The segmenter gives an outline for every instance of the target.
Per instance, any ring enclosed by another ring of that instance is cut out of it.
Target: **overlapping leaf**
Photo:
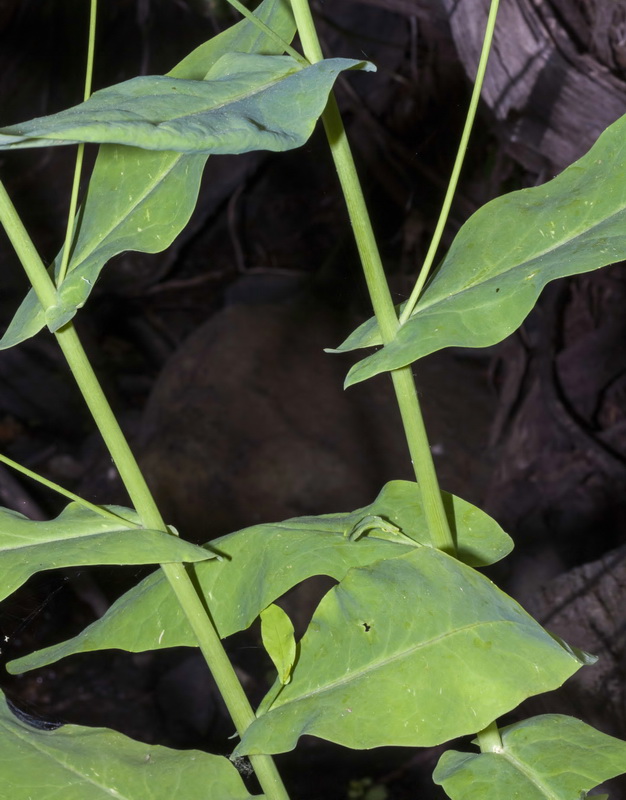
[[[447,517],[457,548],[457,557],[466,564],[476,567],[491,565],[508,555],[513,548],[513,542],[509,535],[505,533],[496,521],[479,508],[456,496],[442,491],[442,497]],[[424,513],[420,490],[416,483],[407,481],[397,480],[386,484],[374,502],[369,507],[353,512],[352,517],[355,523],[365,515],[377,515],[396,525],[405,534],[422,544],[432,545]],[[386,534],[380,531],[373,531],[372,535],[381,536]]]
[[[301,734],[315,735],[356,749],[389,745],[432,746],[481,729],[528,697],[558,687],[583,664],[593,659],[556,641],[515,602],[479,573],[444,553],[425,546],[401,557],[350,571],[344,580],[323,598],[302,640],[291,682],[277,694],[273,687],[257,713],[257,718],[247,730],[234,754],[279,753],[293,749]]]
[[[450,751],[443,754],[433,775],[435,783],[442,785],[451,800],[483,800],[488,797],[506,800],[519,797],[525,800],[575,800],[586,797],[588,791],[603,782],[626,772],[626,743],[602,733],[574,718],[560,715],[542,715],[510,726],[501,730],[503,751],[472,754]]]
[[[117,521],[75,503],[70,503],[57,518],[49,521],[33,521],[15,511],[0,508],[0,600],[8,596],[38,571],[76,566],[111,564],[137,565],[173,562],[196,562],[214,558],[210,552],[162,531],[139,528],[137,514],[129,509],[112,506],[107,508],[119,517]]]
[[[166,76],[141,76],[101,90],[79,105],[58,113],[0,129],[0,150],[80,143],[116,143],[149,149],[190,153],[234,154],[258,150],[283,151],[302,145],[308,138],[327,101],[328,94],[338,74],[347,69],[373,69],[367,62],[339,58],[327,59],[305,67],[290,56],[273,56],[243,53],[226,53],[209,71],[204,80],[188,80]]]
[[[351,513],[298,518],[279,523],[255,526],[211,541],[211,550],[224,556],[222,562],[198,563],[193,568],[199,585],[208,603],[219,633],[223,637],[248,627],[269,604],[298,583],[314,575],[328,575],[340,581],[351,567],[367,565],[381,559],[395,558],[416,548],[417,544],[373,526],[355,542],[348,537],[364,518],[389,519],[407,538],[429,543],[415,483],[395,481],[386,485],[373,504]],[[11,662],[9,671],[20,672],[50,663],[73,653],[110,648],[124,649],[134,652],[176,646],[195,646],[196,640],[164,576],[159,573],[146,579],[119,599],[103,617],[72,639]],[[454,498],[456,532],[460,553],[490,564],[510,549],[510,540],[486,514]],[[451,505],[451,496],[447,496],[446,504]]]
[[[260,795],[250,795],[234,765],[226,758],[195,750],[179,751],[138,742],[111,730],[67,725],[54,730],[45,730],[33,727],[15,716],[8,707],[5,697],[0,692],[0,773],[2,777],[0,795],[7,800],[52,800],[109,800],[113,797],[119,800],[170,800],[180,796],[182,786],[186,800],[262,800]]]
[[[596,269],[626,257],[626,117],[622,117],[605,131],[587,154],[556,178],[545,185],[508,194],[489,203],[477,211],[461,229],[412,315],[392,342],[350,369],[346,384],[351,385],[381,372],[405,366],[430,353],[448,346],[485,347],[499,342],[516,329],[533,307],[543,287],[551,280]],[[343,351],[383,344],[373,318],[356,330],[337,350]]]
[[[11,347],[39,332],[47,322],[55,329],[69,320],[86,301],[104,265],[114,256],[124,251],[159,252],[169,246],[187,223],[196,203],[199,183],[208,155],[152,151],[120,145],[102,145],[91,178],[86,199],[78,220],[67,277],[58,292],[58,302],[46,317],[33,291],[28,294],[0,342],[0,349]],[[252,23],[245,19],[199,47],[170,71],[169,77],[201,81],[223,55],[235,52],[277,54],[278,46]],[[288,0],[264,0],[254,13],[283,39],[289,43],[295,32],[295,25]],[[54,270],[57,275],[61,258],[60,254],[55,261]]]

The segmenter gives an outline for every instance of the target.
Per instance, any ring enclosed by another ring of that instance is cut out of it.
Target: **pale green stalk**
[[[88,360],[72,323],[68,323],[56,332],[56,337],[85,401],[91,412],[145,529],[168,531],[142,474]],[[184,565],[169,563],[161,566],[192,629],[238,732],[241,736],[256,717],[224,649],[211,618]],[[0,181],[0,220],[6,231],[44,310],[57,303],[55,287],[3,186]],[[271,756],[250,756],[251,761],[267,800],[289,800],[288,796]]]
[[[56,285],[60,286],[66,275],[70,257],[78,199],[78,195],[84,154],[84,144],[80,143],[78,146],[73,180],[65,239],[62,254],[62,258]],[[88,39],[88,49],[84,93],[85,102],[90,96],[92,88],[93,70],[95,51],[95,36],[97,9],[97,0],[91,0]]]
[[[286,41],[285,41],[260,19],[238,0],[228,0],[229,4],[233,6],[240,13],[266,35],[270,38],[285,52],[301,64],[308,65],[308,61]]]
[[[125,527],[140,527],[138,523],[132,522],[118,515],[106,508],[95,504],[66,489],[58,484],[44,477],[2,454],[0,454],[0,461],[15,470],[23,474],[33,480],[63,496],[106,518],[120,522]]]
[[[496,22],[499,0],[491,0],[491,4],[480,58],[468,112],[452,172],[435,231],[415,285],[400,315],[400,325],[404,324],[408,319],[413,311],[419,299],[433,264],[449,214],[463,164],[480,97]]]
[[[498,729],[497,722],[494,721],[484,729],[477,734],[481,753],[501,753],[503,750],[502,740]]]
[[[384,344],[395,338],[399,325],[353,158],[336,102],[332,93],[322,119],[348,210],[374,311]],[[414,469],[421,491],[425,515],[434,546],[447,552],[455,553],[455,545],[446,516],[414,382],[411,367],[404,367],[391,373]],[[313,63],[322,60],[323,56],[307,0],[291,0],[299,34],[306,57]]]

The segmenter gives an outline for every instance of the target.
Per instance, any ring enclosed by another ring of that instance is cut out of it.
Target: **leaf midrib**
[[[227,100],[188,114],[184,114],[155,122],[140,116],[135,120],[102,120],[81,122],[79,118],[82,113],[75,107],[73,114],[60,122],[60,128],[68,127],[72,130],[88,128],[97,125],[127,124],[132,125],[148,125],[156,128],[182,120],[189,120],[219,111],[226,107],[244,102],[275,87],[286,79],[310,69],[316,65],[301,68],[293,69],[261,84],[231,96]],[[61,130],[37,133],[37,128],[33,125],[33,131],[19,134],[20,140],[38,139],[62,141],[71,141],[75,138]],[[91,110],[89,113],[98,113],[111,114],[122,109],[104,108]],[[151,96],[154,98],[159,97],[168,98],[167,94]],[[184,81],[185,79],[168,78],[168,80]],[[205,81],[195,81],[201,85]],[[142,98],[135,98],[139,103]],[[124,143],[123,146],[132,146]],[[224,78],[233,76],[220,76]],[[43,116],[42,120],[48,119]]]
[[[524,763],[515,758],[505,745],[503,752],[496,755],[502,756],[508,760],[512,765],[516,769],[523,774],[526,779],[534,786],[545,795],[546,800],[561,800],[560,796],[554,793],[552,789],[544,784],[535,772],[531,771]]]
[[[507,619],[489,620],[470,623],[454,630],[445,632],[437,636],[413,646],[397,654],[367,665],[359,670],[352,672],[348,675],[337,679],[321,688],[318,688],[288,700],[279,705],[275,703],[268,712],[281,709],[292,703],[297,703],[305,700],[334,690],[349,683],[362,680],[368,674],[384,668],[396,661],[411,657],[419,650],[437,643],[447,638],[487,625],[499,624],[508,625],[519,625],[520,623]],[[297,664],[293,676],[297,678]]]
[[[626,201],[617,209],[617,210],[571,237],[561,240],[550,247],[537,253],[530,258],[519,261],[502,271],[485,278],[485,271],[478,277],[474,278],[471,282],[464,285],[457,291],[450,295],[437,298],[431,301],[418,304],[407,322],[419,316],[420,312],[437,305],[451,301],[466,292],[485,284],[494,279],[499,279],[523,265],[532,263],[574,242],[581,237],[587,235],[601,225],[626,211]],[[445,270],[445,261],[440,269]]]

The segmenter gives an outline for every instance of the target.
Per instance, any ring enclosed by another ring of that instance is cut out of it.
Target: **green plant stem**
[[[68,323],[55,333],[56,338],[135,507],[145,528],[168,531],[149,489],[98,381],[72,323]],[[213,622],[184,565],[171,563],[160,565],[197,638],[200,649],[205,658],[239,734],[243,733],[256,717],[224,649]],[[33,286],[45,310],[56,302],[55,288],[4,187],[0,181],[0,219]],[[249,757],[268,800],[289,800],[272,758],[264,755]]]
[[[433,460],[413,375],[410,366],[390,372],[403,424],[411,459],[420,488],[425,515],[433,544],[437,548],[451,555],[456,555],[456,541],[451,531],[445,510]]]
[[[84,153],[84,144],[78,144],[76,161],[72,186],[65,239],[62,254],[62,258],[56,285],[60,286],[65,278],[69,262],[74,228],[74,224],[78,202],[78,196]],[[84,91],[83,97],[85,101],[90,97],[92,88],[93,71],[95,52],[95,38],[97,7],[97,0],[91,0],[90,11],[87,60]]]
[[[322,119],[348,210],[374,311],[384,344],[395,338],[399,325],[353,158],[335,97],[331,94]],[[404,367],[391,373],[415,474],[421,489],[425,515],[434,547],[450,553],[455,553],[455,543],[448,524],[420,407],[411,367]],[[313,63],[322,60],[323,56],[307,0],[291,0],[299,34],[306,57]]]
[[[471,98],[469,108],[452,172],[442,207],[430,245],[415,285],[400,315],[400,324],[404,324],[408,320],[418,301],[433,264],[449,214],[463,164],[480,97],[492,41],[499,4],[499,0],[491,0],[491,4],[480,58]]]
[[[270,38],[290,56],[303,65],[308,65],[308,61],[286,41],[285,41],[260,19],[238,0],[228,0],[229,4],[234,8],[266,35]]]
[[[494,721],[484,729],[478,733],[478,738],[480,749],[482,753],[499,753],[503,751],[503,745],[496,721]]]
[[[47,479],[35,472],[2,454],[0,454],[0,462],[23,474],[33,480],[63,496],[108,519],[119,521],[125,527],[139,527],[138,523],[132,522],[118,515],[106,508],[92,503],[52,481]]]

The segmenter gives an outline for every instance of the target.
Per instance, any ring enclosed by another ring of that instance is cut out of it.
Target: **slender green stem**
[[[2,454],[0,454],[0,461],[15,470],[23,474],[33,480],[63,496],[104,517],[122,523],[124,527],[139,527],[139,523],[132,522],[104,507],[96,505],[35,472]]]
[[[70,368],[145,528],[168,531],[127,442],[101,388],[72,323],[68,323],[57,331],[55,335]],[[224,649],[212,620],[183,564],[161,564],[162,568],[191,626],[239,734],[243,733],[256,717]],[[54,286],[34,246],[1,183],[0,184],[0,222],[5,227],[20,260],[45,309],[54,304],[56,297]],[[267,800],[290,800],[271,757],[263,755],[249,757]]]
[[[413,311],[419,299],[433,264],[449,214],[466,153],[470,136],[477,110],[487,65],[498,10],[499,0],[491,0],[491,4],[480,58],[468,112],[452,172],[442,207],[432,239],[416,283],[400,315],[400,324],[404,324],[408,319]]]
[[[322,119],[348,210],[373,307],[384,344],[390,342],[396,335],[399,324],[388,286],[375,237],[347,137],[335,99],[331,95]],[[405,367],[392,372],[392,379],[416,476],[420,485],[426,518],[433,543],[436,547],[450,553],[455,553],[455,545],[446,516],[420,408],[411,368]],[[307,0],[292,0],[292,5],[305,55],[312,63],[321,60],[323,56]]]
[[[73,181],[72,186],[66,233],[63,246],[61,262],[56,280],[57,287],[60,287],[64,280],[66,275],[69,263],[72,245],[74,230],[74,225],[78,201],[78,196],[84,153],[84,144],[79,144],[77,150]]]
[[[260,30],[270,38],[289,55],[302,64],[307,66],[309,62],[296,50],[287,42],[285,41],[268,26],[247,8],[238,0],[227,0],[231,5]]]
[[[78,202],[78,196],[84,153],[84,144],[78,144],[77,154],[70,200],[67,225],[60,268],[56,283],[59,287],[65,278],[69,262],[74,230],[74,224]],[[91,96],[95,50],[95,38],[97,7],[97,0],[91,0],[90,11],[87,60],[84,91],[84,99],[85,101]]]
[[[488,725],[485,729],[478,733],[479,746],[482,753],[501,753],[503,750],[503,745],[496,720]]]

